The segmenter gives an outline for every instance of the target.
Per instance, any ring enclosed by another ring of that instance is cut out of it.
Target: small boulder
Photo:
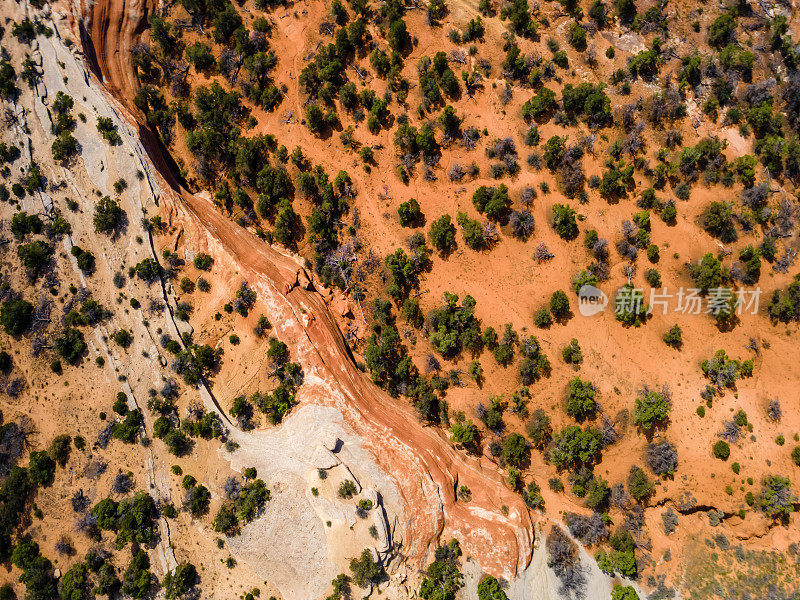
[[[373,522],[377,530],[377,537],[376,542],[378,550],[383,553],[387,552],[391,547],[388,528],[384,511],[381,507],[377,507],[373,512]]]
[[[378,507],[380,503],[380,499],[377,490],[373,489],[368,489],[364,488],[362,496],[363,495],[365,499],[371,500],[373,507]]]
[[[310,464],[317,469],[330,469],[340,464],[339,457],[335,456],[331,450],[323,446],[318,446],[314,452],[310,460]]]
[[[325,448],[332,452],[336,452],[340,445],[340,441],[338,437],[335,433],[332,428],[327,430],[323,430],[320,434],[320,444]]]

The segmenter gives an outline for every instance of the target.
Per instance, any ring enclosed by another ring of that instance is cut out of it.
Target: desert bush
[[[632,466],[631,470],[628,476],[627,482],[629,491],[632,497],[638,501],[646,500],[654,492],[654,486],[649,480],[644,470],[637,466]]]
[[[561,584],[559,591],[563,597],[574,598],[581,598],[586,584],[586,579],[575,543],[558,527],[553,525],[546,539],[546,547],[548,554],[548,565],[557,576]]]
[[[668,441],[664,440],[656,443],[652,443],[648,444],[646,452],[648,463],[651,468],[657,475],[666,476],[670,476],[676,471],[678,464],[678,458],[676,448]]]
[[[565,362],[577,366],[583,362],[583,355],[579,345],[577,339],[573,338],[570,342],[570,344],[562,349],[562,357]]]
[[[543,352],[540,344],[535,336],[530,336],[522,341],[521,348],[522,360],[519,365],[520,378],[523,385],[530,385],[542,377],[550,374],[550,365],[549,360]]]
[[[495,577],[488,575],[484,575],[479,582],[477,590],[478,596],[478,600],[507,600],[507,596],[500,583]]]
[[[4,330],[8,335],[16,336],[20,335],[28,330],[31,323],[33,311],[33,306],[28,302],[21,298],[4,300],[0,308],[0,323],[2,323]]]
[[[762,485],[762,491],[758,503],[761,510],[771,518],[787,521],[794,510],[794,505],[798,502],[798,498],[793,492],[789,478],[774,475],[770,475],[765,478]]]
[[[554,204],[552,209],[553,219],[553,227],[558,234],[562,239],[569,240],[575,239],[578,234],[578,229],[574,209],[568,206],[560,204]]]
[[[536,311],[534,317],[534,321],[537,327],[542,328],[547,328],[553,323],[553,319],[550,312],[547,308],[543,307]]]
[[[682,345],[682,328],[676,324],[671,327],[664,335],[662,338],[665,344],[679,349]]]
[[[17,247],[17,253],[29,276],[33,279],[37,278],[41,275],[51,266],[54,250],[52,246],[40,240],[35,241],[27,244],[22,244]]]
[[[358,559],[352,559],[350,563],[350,569],[353,583],[360,587],[365,588],[369,587],[378,583],[385,579],[386,575],[382,566],[373,560],[371,552],[365,548]]]
[[[568,298],[566,294],[563,290],[556,290],[551,296],[549,305],[550,311],[556,320],[563,320],[567,318],[571,315],[571,311]]]
[[[492,221],[503,221],[507,219],[511,202],[508,192],[508,187],[502,184],[495,188],[495,187],[480,186],[473,194],[473,203],[476,209],[479,213],[484,214]]]
[[[577,426],[566,426],[554,434],[548,452],[548,460],[558,467],[563,467],[592,462],[600,452],[600,434],[597,429],[590,427],[583,429]]]
[[[105,195],[95,206],[93,221],[95,230],[97,233],[116,234],[124,222],[125,213],[116,200]]]
[[[462,231],[464,238],[464,242],[466,246],[474,250],[483,250],[489,242],[484,235],[484,230],[480,222],[469,218],[464,212],[457,213],[457,221]]]
[[[723,440],[718,440],[714,445],[712,450],[715,457],[721,460],[727,460],[730,455],[730,447],[728,443]]]
[[[646,431],[650,431],[654,428],[664,424],[669,419],[669,415],[671,408],[671,395],[667,386],[664,386],[660,392],[645,386],[640,391],[635,403],[634,416],[634,423],[642,429]]]
[[[701,364],[701,368],[706,377],[718,388],[733,388],[737,379],[743,375],[743,368],[744,364],[729,358],[724,350],[718,350],[711,359],[704,360]]]
[[[444,215],[432,222],[429,231],[429,237],[434,248],[444,255],[450,253],[455,247],[455,228],[449,215]]]
[[[473,452],[477,451],[480,438],[480,433],[477,427],[473,423],[471,419],[464,421],[456,421],[451,427],[451,441],[462,446],[469,451]]]
[[[398,214],[401,225],[405,227],[420,223],[423,219],[423,215],[421,211],[420,206],[416,199],[412,198],[411,199],[402,203],[398,207]]]
[[[534,230],[534,216],[526,209],[519,211],[511,211],[509,221],[514,236],[525,241],[531,236]]]
[[[649,315],[649,306],[645,303],[643,292],[635,288],[630,284],[624,284],[618,291],[615,300],[615,315],[617,320],[627,327],[633,326],[637,327],[644,323]]]
[[[200,251],[195,257],[193,261],[194,266],[198,269],[204,271],[209,271],[213,265],[214,259],[209,255]]]
[[[121,144],[122,140],[111,118],[107,117],[98,117],[96,126],[98,131],[106,141],[107,141],[113,146]]]
[[[597,409],[597,404],[595,398],[596,394],[596,390],[592,383],[588,381],[582,381],[578,376],[569,381],[568,388],[566,406],[566,413],[579,421],[592,417]]]
[[[729,243],[737,240],[737,235],[732,208],[730,203],[714,201],[706,209],[701,218],[701,222],[704,229],[711,235],[718,238],[724,243]]]
[[[543,409],[536,409],[526,423],[526,433],[533,446],[541,450],[545,448],[549,443],[552,435],[552,428],[549,417]]]
[[[600,514],[595,512],[590,517],[568,512],[564,518],[571,535],[579,540],[585,545],[593,545],[601,541],[607,537],[608,533],[608,529]]]
[[[161,587],[164,591],[166,600],[175,600],[186,597],[195,587],[200,581],[196,568],[190,563],[185,562],[178,564],[173,570],[168,571],[161,583]]]
[[[512,433],[503,440],[503,444],[502,457],[507,463],[516,467],[522,467],[529,460],[530,452],[524,437],[518,434]]]
[[[623,586],[618,584],[614,584],[612,591],[611,600],[639,600],[639,597],[635,590],[635,588],[631,586]]]
[[[74,365],[80,362],[80,360],[87,348],[83,333],[79,330],[73,327],[67,327],[54,339],[54,346],[59,355],[69,363]]]

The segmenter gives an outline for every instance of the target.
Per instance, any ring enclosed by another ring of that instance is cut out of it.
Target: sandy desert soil
[[[524,474],[540,485],[546,512],[531,511],[506,482],[506,473],[488,451],[476,458],[451,443],[446,430],[421,424],[407,400],[387,395],[360,369],[369,325],[369,307],[321,284],[305,259],[314,252],[305,241],[294,252],[270,243],[220,212],[201,178],[192,171],[192,157],[180,139],[167,153],[132,100],[139,85],[131,59],[132,46],[148,36],[146,19],[164,8],[153,1],[104,0],[44,9],[9,4],[7,18],[41,15],[56,28],[54,38],[40,37],[31,48],[45,75],[13,105],[18,123],[2,140],[19,143],[62,186],[21,200],[22,209],[47,214],[74,195],[81,206],[57,259],[58,266],[115,309],[113,320],[91,331],[87,361],[58,381],[22,347],[13,353],[27,384],[22,401],[0,398],[5,422],[25,411],[35,421],[42,444],[61,431],[65,422],[89,441],[96,436],[99,414],[121,386],[131,407],[147,408],[148,391],[169,378],[169,357],[157,339],[191,330],[198,341],[225,351],[213,384],[184,389],[178,401],[182,411],[198,403],[218,415],[239,449],[232,453],[199,439],[189,457],[170,457],[159,439],[146,448],[111,445],[106,452],[82,452],[36,501],[46,516],[29,533],[50,545],[73,526],[57,512],[76,488],[86,489],[96,501],[111,487],[113,469],[95,478],[86,475],[95,459],[133,471],[135,481],[164,503],[179,502],[184,490],[169,468],[174,463],[212,490],[212,514],[223,503],[220,488],[227,477],[253,466],[272,492],[266,513],[218,548],[210,522],[181,513],[176,520],[159,519],[160,541],[150,552],[159,578],[184,559],[203,566],[203,593],[220,599],[258,587],[287,599],[325,597],[331,580],[365,547],[373,547],[391,575],[378,589],[389,598],[413,597],[436,545],[454,537],[464,550],[465,597],[476,598],[478,582],[485,572],[507,580],[509,598],[559,599],[558,580],[548,566],[543,536],[564,512],[591,514],[579,498],[547,488],[557,471],[536,452]],[[666,438],[677,447],[679,462],[675,477],[658,480],[642,515],[646,532],[638,591],[653,590],[663,581],[687,598],[713,597],[732,583],[725,578],[738,567],[752,579],[769,569],[783,582],[792,583],[796,523],[787,528],[747,506],[743,496],[771,473],[799,478],[789,454],[800,426],[794,347],[798,324],[773,324],[764,313],[743,315],[732,331],[718,329],[707,315],[654,315],[643,328],[623,329],[610,312],[536,330],[532,316],[556,288],[570,291],[573,275],[587,265],[586,250],[578,243],[564,244],[550,226],[553,203],[566,201],[550,172],[525,170],[508,182],[513,199],[527,186],[548,183],[552,191],[533,200],[536,233],[527,243],[512,237],[505,226],[494,249],[478,253],[462,245],[446,259],[435,255],[418,288],[423,313],[440,306],[443,292],[469,293],[477,300],[476,317],[499,331],[509,322],[523,335],[537,334],[552,364],[551,375],[531,387],[530,409],[545,408],[557,429],[572,422],[562,411],[566,387],[577,371],[559,359],[560,349],[578,337],[585,358],[578,374],[595,385],[603,414],[618,425],[622,439],[605,450],[594,471],[612,484],[625,479],[632,464],[644,465],[647,442]],[[478,185],[494,185],[482,160],[482,174],[460,186],[449,181],[444,170],[454,163],[469,164],[476,156],[455,146],[443,153],[436,182],[425,181],[418,172],[407,187],[390,172],[395,160],[390,136],[357,130],[364,144],[375,144],[375,167],[365,171],[335,136],[321,140],[286,115],[303,115],[305,101],[295,81],[319,35],[316,25],[329,8],[306,1],[274,10],[271,44],[280,58],[278,80],[289,87],[277,112],[253,111],[257,122],[249,134],[274,133],[289,146],[298,144],[331,173],[347,167],[354,178],[362,244],[381,257],[406,246],[408,231],[397,222],[397,205],[414,196],[428,221],[462,211],[478,219],[470,194]],[[697,226],[709,202],[741,191],[695,186],[688,200],[677,200],[679,215],[675,226],[652,218],[651,240],[662,248],[658,268],[667,287],[692,285],[686,268],[707,252],[733,253],[760,240],[751,233],[723,246]],[[242,431],[228,415],[233,398],[268,388],[266,342],[251,333],[260,313],[268,316],[275,336],[287,343],[306,375],[295,408],[281,425]],[[497,73],[481,94],[455,103],[466,122],[491,131],[493,137],[523,137],[526,127],[517,115],[530,92],[517,90],[506,105],[499,98],[506,81]],[[167,249],[186,259],[185,275],[210,279],[211,293],[182,292],[174,282],[150,286],[132,279],[122,293],[115,289],[113,274]],[[75,129],[82,155],[76,167],[65,169],[49,158],[51,103],[57,90],[67,91],[90,120]],[[714,400],[702,419],[697,411],[707,381],[698,365],[722,347],[735,359],[753,358],[756,374]],[[510,396],[519,387],[514,370],[483,359],[485,384],[451,388],[448,406],[476,420],[475,406],[493,395]],[[119,196],[130,221],[127,233],[112,243],[95,239],[90,219],[95,192],[113,194],[113,182],[123,177],[129,188]],[[651,437],[637,434],[629,416],[639,389],[668,384],[673,398],[669,426]],[[599,56],[613,45],[619,56],[593,69],[576,60],[569,80],[607,78],[627,57],[648,47],[643,35],[605,31],[592,39]],[[596,229],[616,243],[620,222],[638,210],[629,199],[616,204],[594,201],[576,206],[581,229]],[[714,134],[727,141],[729,160],[748,152],[750,143],[736,128],[706,121],[693,99],[683,133],[687,141]],[[403,72],[412,73],[417,57],[458,47],[424,24],[422,11],[412,11],[407,18],[418,39]],[[714,460],[709,449],[728,420],[740,409],[746,410],[751,430],[735,445],[729,462]],[[591,559],[595,549],[579,547],[588,582],[586,598],[608,598],[612,582]],[[345,478],[357,481],[360,497],[375,499],[376,510],[364,521],[335,492]],[[257,293],[257,303],[247,318],[219,313],[244,280]],[[110,116],[123,136],[123,145],[111,149],[91,125],[97,116]],[[89,282],[68,252],[74,243],[92,249],[99,263]],[[451,4],[445,24],[462,27],[477,14],[476,2]],[[425,337],[407,329],[411,355],[420,370],[433,349]],[[612,250],[605,292],[626,283],[626,261]],[[792,279],[764,264],[762,302]],[[673,323],[680,323],[685,341],[680,351],[665,347],[660,338]],[[158,236],[140,229],[141,220],[160,214],[167,230]],[[677,532],[667,536],[660,521],[666,508],[681,515]],[[132,330],[135,343],[124,350],[109,341],[115,330]],[[176,303],[189,300],[195,307],[189,324],[174,318]],[[167,310],[128,309],[130,298],[167,303]],[[215,258],[208,276],[190,265],[200,251]],[[603,150],[584,157],[586,173],[602,172]],[[542,140],[572,131],[551,121],[539,128]],[[532,256],[540,242],[555,250],[555,259],[541,264]],[[548,5],[553,31],[564,35],[566,16]],[[769,420],[765,407],[776,397],[784,403],[782,420]],[[487,39],[497,40],[506,29],[499,19],[487,20]],[[791,185],[774,182],[772,197],[792,199]],[[523,419],[507,414],[507,431],[524,433]],[[522,40],[524,50],[546,52],[545,43]],[[445,364],[466,374],[470,361],[462,358]],[[10,261],[15,286],[24,285],[24,273]],[[459,501],[455,492],[464,484],[472,493],[470,502]],[[789,251],[800,246],[795,233],[780,243]],[[173,161],[187,170],[186,186],[178,179]],[[229,553],[240,563],[233,572],[223,564]],[[28,50],[7,44],[16,62]],[[685,31],[683,44],[699,43],[695,32]],[[74,536],[79,558],[90,546]],[[384,93],[385,82],[371,78],[371,88]],[[298,211],[307,217],[311,203],[298,201]],[[724,576],[713,571],[718,559],[727,564]],[[146,430],[151,430],[154,416],[144,409]],[[658,146],[663,132],[646,134]],[[62,304],[67,297],[63,288],[53,295]],[[636,93],[648,92],[648,83],[638,82]],[[714,19],[697,13],[704,28]],[[331,475],[320,481],[318,467]]]

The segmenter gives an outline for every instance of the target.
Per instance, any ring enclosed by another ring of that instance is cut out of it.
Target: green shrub
[[[138,408],[126,413],[125,417],[122,422],[118,423],[114,426],[112,434],[114,438],[129,444],[134,444],[137,440],[140,428],[143,423],[141,412]]]
[[[213,265],[214,259],[209,255],[205,253],[201,252],[195,256],[193,263],[198,270],[209,271]]]
[[[507,600],[507,595],[496,578],[490,575],[486,575],[479,581],[477,591],[479,600]]]
[[[351,499],[357,492],[356,486],[353,481],[348,479],[343,481],[340,485],[338,492],[338,496],[343,499]]]
[[[576,420],[580,421],[593,416],[597,408],[597,404],[595,399],[596,391],[592,383],[588,381],[582,381],[579,377],[575,377],[568,383],[568,391],[566,405],[566,412]]]
[[[133,341],[133,335],[128,331],[123,329],[115,332],[112,337],[117,344],[126,349],[130,346]]]
[[[676,324],[671,327],[668,332],[664,334],[663,339],[664,343],[672,347],[679,349],[682,345],[682,328]]]
[[[117,201],[105,195],[95,206],[93,221],[95,230],[98,233],[115,234],[122,225],[124,220],[125,214]]]
[[[724,243],[729,243],[737,240],[737,235],[732,206],[726,202],[713,201],[707,208],[701,218],[701,222],[704,229],[711,235],[718,238]]]
[[[566,426],[553,436],[553,442],[549,450],[548,455],[550,462],[558,467],[563,467],[592,462],[601,449],[600,444],[600,432],[596,429],[589,427],[583,430],[577,426]]]
[[[637,327],[643,324],[647,320],[649,307],[645,302],[643,292],[629,284],[624,284],[618,291],[615,300],[615,315],[617,320],[623,323],[626,328],[632,326]]]
[[[456,421],[451,427],[451,441],[462,446],[470,451],[477,451],[477,445],[480,439],[480,433],[478,429],[471,420],[463,421]]]
[[[155,578],[149,570],[150,564],[148,556],[144,549],[140,549],[134,555],[123,575],[122,588],[123,593],[137,599],[147,598],[149,592]]]
[[[798,500],[797,496],[793,493],[790,480],[780,476],[772,475],[764,478],[762,491],[759,501],[759,505],[762,511],[771,518],[775,519],[788,520],[791,514],[794,510],[794,505]]]
[[[493,187],[481,186],[474,192],[472,201],[476,209],[479,213],[484,214],[492,221],[504,221],[508,215],[511,204],[507,186],[502,183],[499,187]]]
[[[509,464],[516,467],[522,467],[528,461],[530,454],[525,438],[519,434],[511,433],[503,440],[502,456],[505,461]]]
[[[650,482],[644,470],[637,466],[633,466],[629,474],[627,482],[629,491],[632,497],[638,501],[641,501],[646,499],[653,493],[654,489],[652,482]]]
[[[566,294],[563,290],[557,290],[551,295],[550,304],[549,302],[550,311],[556,320],[563,320],[567,318],[571,315],[569,300]]]
[[[544,86],[538,89],[538,92],[522,105],[522,115],[525,120],[529,122],[533,120],[540,120],[546,117],[557,108],[556,95],[554,91]]]
[[[442,254],[447,254],[455,248],[455,228],[449,215],[444,215],[431,223],[429,234],[430,239],[433,246],[437,250]]]
[[[71,327],[66,327],[55,339],[54,345],[56,350],[62,358],[66,360],[69,364],[75,365],[79,363],[87,348],[83,333],[78,329]]]
[[[571,46],[572,46],[577,50],[583,52],[587,46],[586,38],[588,32],[576,22],[571,22],[568,33],[568,40]]]
[[[553,223],[553,227],[559,236],[566,240],[570,240],[575,239],[578,235],[578,228],[574,209],[568,206],[560,204],[554,204],[552,208]]]
[[[59,466],[64,467],[68,461],[70,456],[72,439],[68,434],[61,434],[54,438],[48,450],[48,454],[52,460],[56,462]]]
[[[198,484],[187,490],[187,505],[190,513],[195,517],[201,516],[207,513],[208,511],[211,496],[209,490],[204,486]]]
[[[113,146],[121,144],[122,140],[117,131],[112,119],[108,117],[98,117],[97,122],[97,129],[101,134],[103,138]]]
[[[16,336],[20,335],[28,330],[30,326],[33,312],[33,307],[30,303],[23,299],[15,299],[5,300],[0,307],[0,322],[2,322],[5,332],[9,335]]]
[[[553,319],[550,312],[547,308],[543,307],[536,311],[534,318],[534,322],[538,328],[547,328],[553,323]]]
[[[730,12],[725,12],[716,18],[709,27],[707,38],[709,44],[717,49],[721,49],[729,43],[733,41],[736,29],[736,21],[734,16]]]
[[[466,246],[474,250],[482,250],[486,245],[487,241],[484,236],[484,232],[483,227],[479,221],[471,219],[463,212],[458,212],[457,217],[457,222],[461,228],[464,240]]]
[[[730,455],[730,447],[728,443],[723,440],[718,440],[714,445],[712,450],[715,457],[719,459],[724,461],[728,459]]]
[[[411,199],[402,203],[398,207],[398,215],[401,226],[406,227],[421,223],[424,217],[417,199],[411,198]]]
[[[549,416],[543,409],[536,409],[526,423],[526,431],[527,435],[534,447],[543,450],[549,444],[552,434],[552,429]]]
[[[50,264],[54,251],[52,246],[40,240],[37,240],[31,243],[18,246],[17,251],[19,257],[22,263],[25,267],[30,277],[36,278],[43,273]]]
[[[612,591],[611,600],[639,600],[639,597],[635,590],[632,586],[622,586],[618,584],[614,584]]]
[[[61,131],[51,145],[51,153],[54,161],[66,164],[78,151],[78,140],[68,131]]]
[[[562,358],[567,364],[580,365],[583,361],[583,355],[578,342],[574,337],[570,342],[570,344],[562,349]]]
[[[11,222],[11,230],[17,240],[23,240],[29,234],[37,234],[41,233],[43,225],[41,219],[36,215],[28,215],[25,211],[14,213]]]
[[[634,423],[639,427],[646,431],[650,431],[656,427],[665,423],[669,418],[669,414],[671,410],[671,403],[668,391],[665,389],[661,392],[645,387],[641,391],[635,402],[634,417]]]
[[[165,592],[165,598],[168,600],[174,600],[182,598],[192,590],[195,585],[199,583],[199,578],[196,568],[190,563],[185,562],[176,566],[173,570],[168,572],[160,585]]]
[[[51,458],[47,452],[43,451],[35,451],[30,453],[30,459],[28,468],[28,472],[32,481],[37,484],[46,487],[53,483],[56,465],[55,461]]]
[[[384,568],[373,560],[371,552],[365,548],[358,559],[352,559],[350,563],[350,569],[353,583],[360,587],[365,588],[378,583],[386,578]]]

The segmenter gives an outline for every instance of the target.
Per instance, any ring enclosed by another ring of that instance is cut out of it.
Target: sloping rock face
[[[268,310],[279,338],[290,342],[306,373],[306,380],[298,395],[301,403],[332,407],[342,414],[347,425],[360,437],[377,464],[394,479],[401,498],[404,529],[401,553],[417,568],[422,568],[442,534],[459,538],[466,554],[475,557],[486,571],[511,579],[528,565],[533,537],[529,514],[517,495],[506,488],[499,473],[492,466],[458,453],[438,431],[422,426],[404,401],[392,398],[374,385],[355,365],[335,319],[325,300],[328,295],[317,290],[299,260],[267,245],[217,212],[206,194],[193,195],[184,191],[170,200],[173,210],[172,221],[181,224],[187,237],[212,254],[220,263],[234,265],[257,293],[260,302]],[[467,485],[472,492],[472,502],[467,505],[455,500],[456,483]],[[507,517],[500,512],[503,504],[509,508]],[[309,456],[309,461],[317,450],[315,445]],[[332,445],[321,440],[321,445],[326,448]]]
[[[421,426],[405,401],[393,399],[376,387],[356,366],[326,299],[331,296],[318,289],[297,258],[270,246],[217,212],[206,194],[196,195],[178,187],[156,138],[145,128],[132,102],[135,83],[129,52],[156,6],[153,0],[105,0],[84,6],[79,26],[86,56],[102,83],[139,127],[140,139],[163,180],[162,209],[171,211],[172,223],[180,223],[191,242],[211,253],[220,264],[235,267],[258,293],[259,300],[270,313],[278,336],[289,343],[308,376],[300,394],[301,403],[334,408],[342,415],[346,426],[360,438],[377,467],[389,474],[398,491],[398,539],[402,540],[401,554],[415,568],[422,568],[442,535],[459,538],[465,553],[475,558],[485,571],[511,579],[528,565],[532,553],[533,531],[528,511],[518,496],[507,489],[494,465],[466,457],[453,449],[440,432]],[[469,486],[473,500],[468,504],[455,501],[456,483]],[[261,544],[277,542],[264,539]]]

